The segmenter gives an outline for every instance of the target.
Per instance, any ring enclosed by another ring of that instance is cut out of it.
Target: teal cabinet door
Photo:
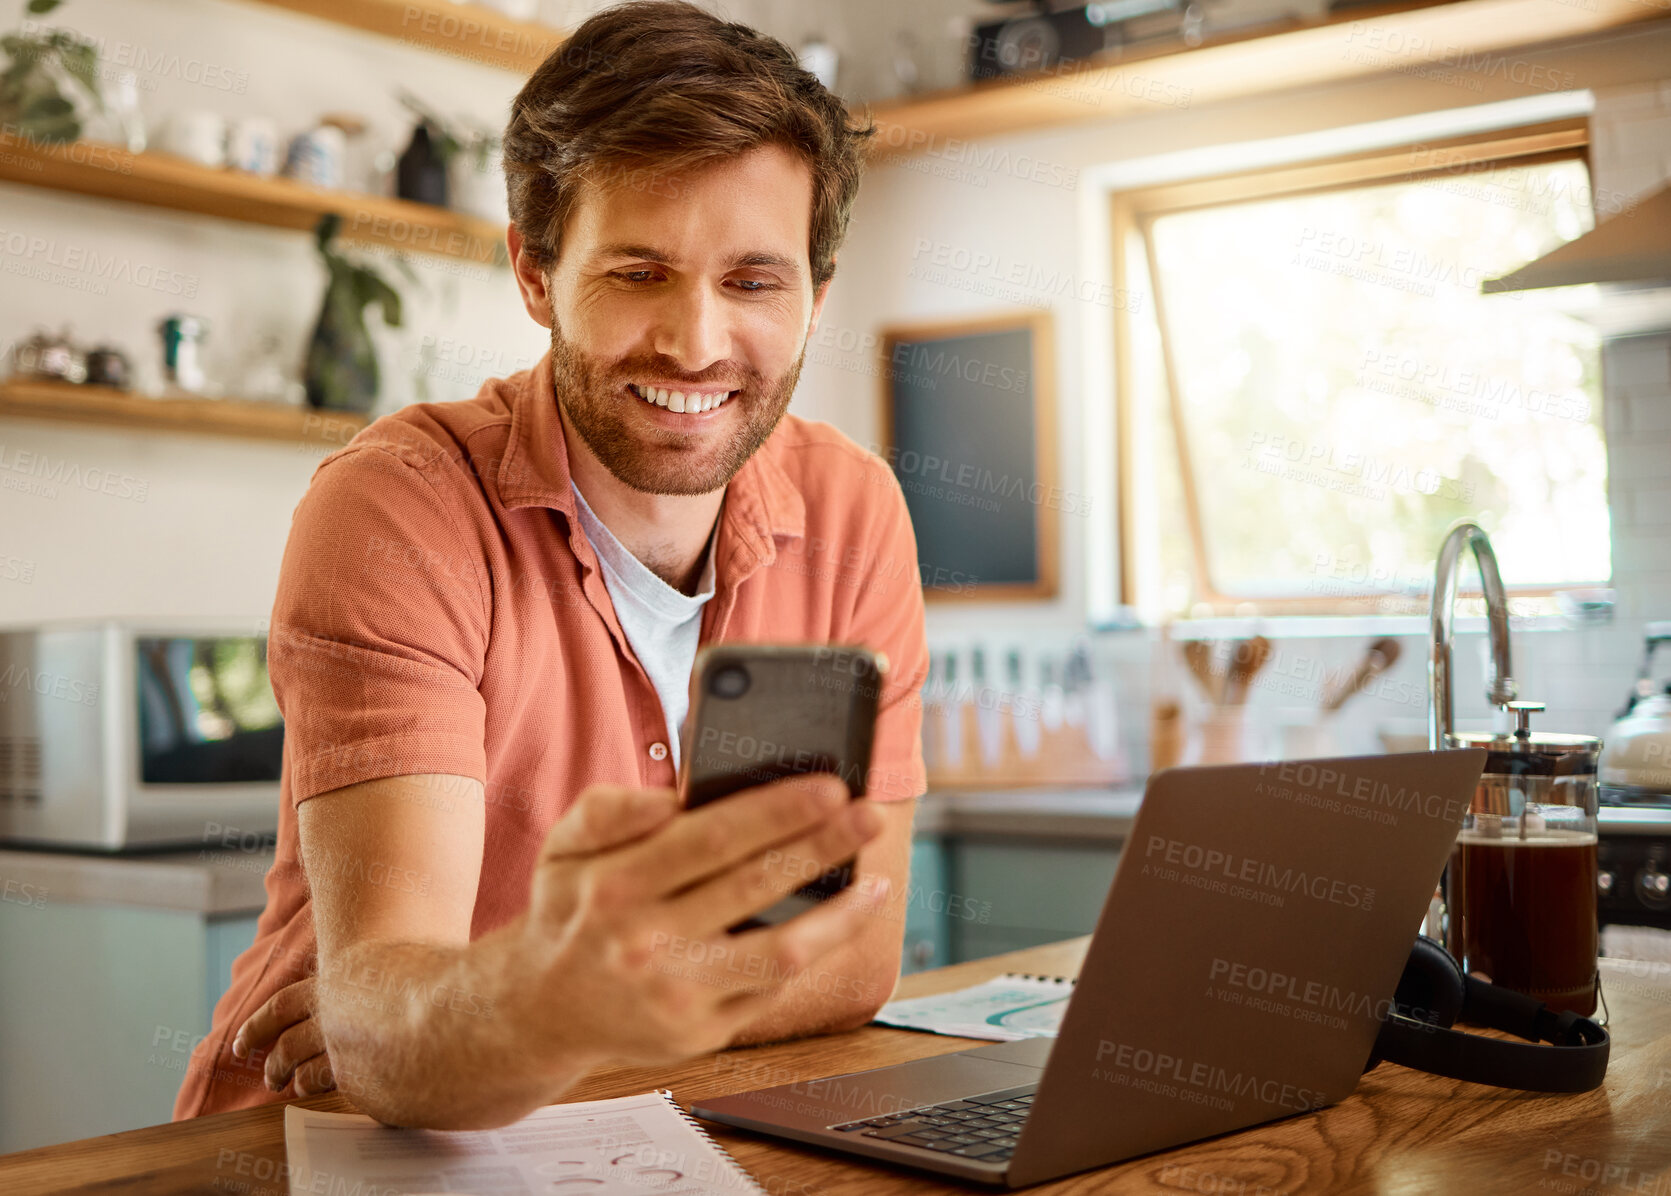
[[[254,941],[258,919],[257,913],[210,918],[207,922],[207,962],[205,980],[208,987],[208,1008],[212,1016],[214,1007],[230,985],[230,974],[233,963]]]
[[[956,963],[1091,933],[1116,871],[1120,843],[1110,842],[1081,846],[1066,842],[1015,841],[970,837],[947,840],[946,861],[951,888],[961,896],[955,910],[960,915],[947,918],[951,962]]]
[[[913,842],[908,886],[906,922],[901,973],[907,974],[944,965],[951,961],[947,925],[947,893],[944,845],[939,836],[919,836]]]
[[[213,1007],[228,984],[232,960],[254,939],[256,914],[216,918],[183,912],[61,903],[49,899],[30,905],[0,903],[0,1153],[169,1122],[191,1052],[209,1029]]]

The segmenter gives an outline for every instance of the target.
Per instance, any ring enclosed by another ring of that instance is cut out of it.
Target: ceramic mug
[[[274,122],[264,116],[243,117],[232,125],[227,140],[227,165],[234,169],[265,177],[271,176],[278,171],[278,134]]]
[[[345,164],[347,148],[346,137],[341,129],[332,125],[323,125],[297,135],[290,144],[285,173],[301,182],[328,189],[341,189],[344,185]]]
[[[219,114],[206,110],[189,110],[172,114],[166,124],[162,147],[165,151],[208,167],[222,167],[226,160],[226,122]]]

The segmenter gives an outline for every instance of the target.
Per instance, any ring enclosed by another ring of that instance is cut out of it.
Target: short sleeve
[[[917,564],[916,540],[903,494],[889,471],[886,485],[874,488],[886,496],[880,505],[874,538],[867,538],[865,551],[881,562],[910,562],[907,568],[889,567],[874,571],[859,589],[849,640],[886,654],[887,660],[867,791],[878,802],[919,797],[926,789],[926,774],[921,741],[922,711],[921,692],[929,666],[923,594]],[[887,469],[878,461],[875,468]]]
[[[281,568],[268,643],[269,671],[285,724],[286,769],[293,803],[361,781],[421,773],[449,773],[486,781],[485,704],[479,691],[490,623],[485,560],[463,533],[456,495],[450,505],[438,479],[382,447],[353,447],[323,462],[295,513]]]

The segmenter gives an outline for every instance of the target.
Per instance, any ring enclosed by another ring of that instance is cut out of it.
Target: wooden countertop
[[[1353,1096],[1329,1109],[1032,1188],[1039,1193],[1214,1193],[1229,1196],[1276,1196],[1294,1193],[1441,1194],[1626,1192],[1671,1193],[1671,964],[1602,963],[1614,1037],[1608,1080],[1600,1091],[1574,1096],[1539,1096],[1450,1081],[1386,1065],[1364,1079]],[[92,1187],[138,1194],[233,1192],[241,1196],[287,1196],[281,1104],[0,1156],[0,1192],[15,1196],[78,1192]],[[681,1104],[736,1091],[879,1066],[965,1048],[968,1041],[871,1026],[852,1033],[714,1055],[668,1071],[607,1069],[594,1074],[573,1092],[574,1099],[597,1099],[670,1086]],[[712,1126],[713,1135],[775,1196],[872,1196],[974,1192],[980,1189]],[[899,996],[917,996],[959,987],[1011,970],[1056,974],[1077,972],[1088,939],[1078,939],[919,974],[902,981]],[[299,1101],[310,1108],[353,1111],[338,1094]]]
[[[9,892],[25,892],[41,903],[112,905],[216,915],[258,913],[265,905],[264,879],[275,858],[272,847],[250,850],[202,849],[142,855],[120,855],[8,849],[0,850],[0,883],[10,882]]]
[[[1039,839],[1068,839],[1077,842],[1121,842],[1127,837],[1142,799],[1142,788],[1096,789],[1053,787],[1035,789],[958,792],[954,790],[932,791],[920,799],[914,827],[917,834]]]
[[[1128,836],[1144,793],[1141,787],[1089,789],[1067,786],[981,791],[936,790],[920,798],[914,829],[920,834],[1071,840],[1080,843],[1120,843]],[[1604,835],[1671,835],[1671,810],[1663,806],[1602,806],[1597,813]]]

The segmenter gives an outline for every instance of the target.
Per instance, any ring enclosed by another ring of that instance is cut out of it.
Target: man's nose
[[[695,373],[731,355],[731,336],[729,318],[723,298],[704,286],[681,287],[664,308],[654,337],[654,348],[658,353],[676,360],[682,369]]]

